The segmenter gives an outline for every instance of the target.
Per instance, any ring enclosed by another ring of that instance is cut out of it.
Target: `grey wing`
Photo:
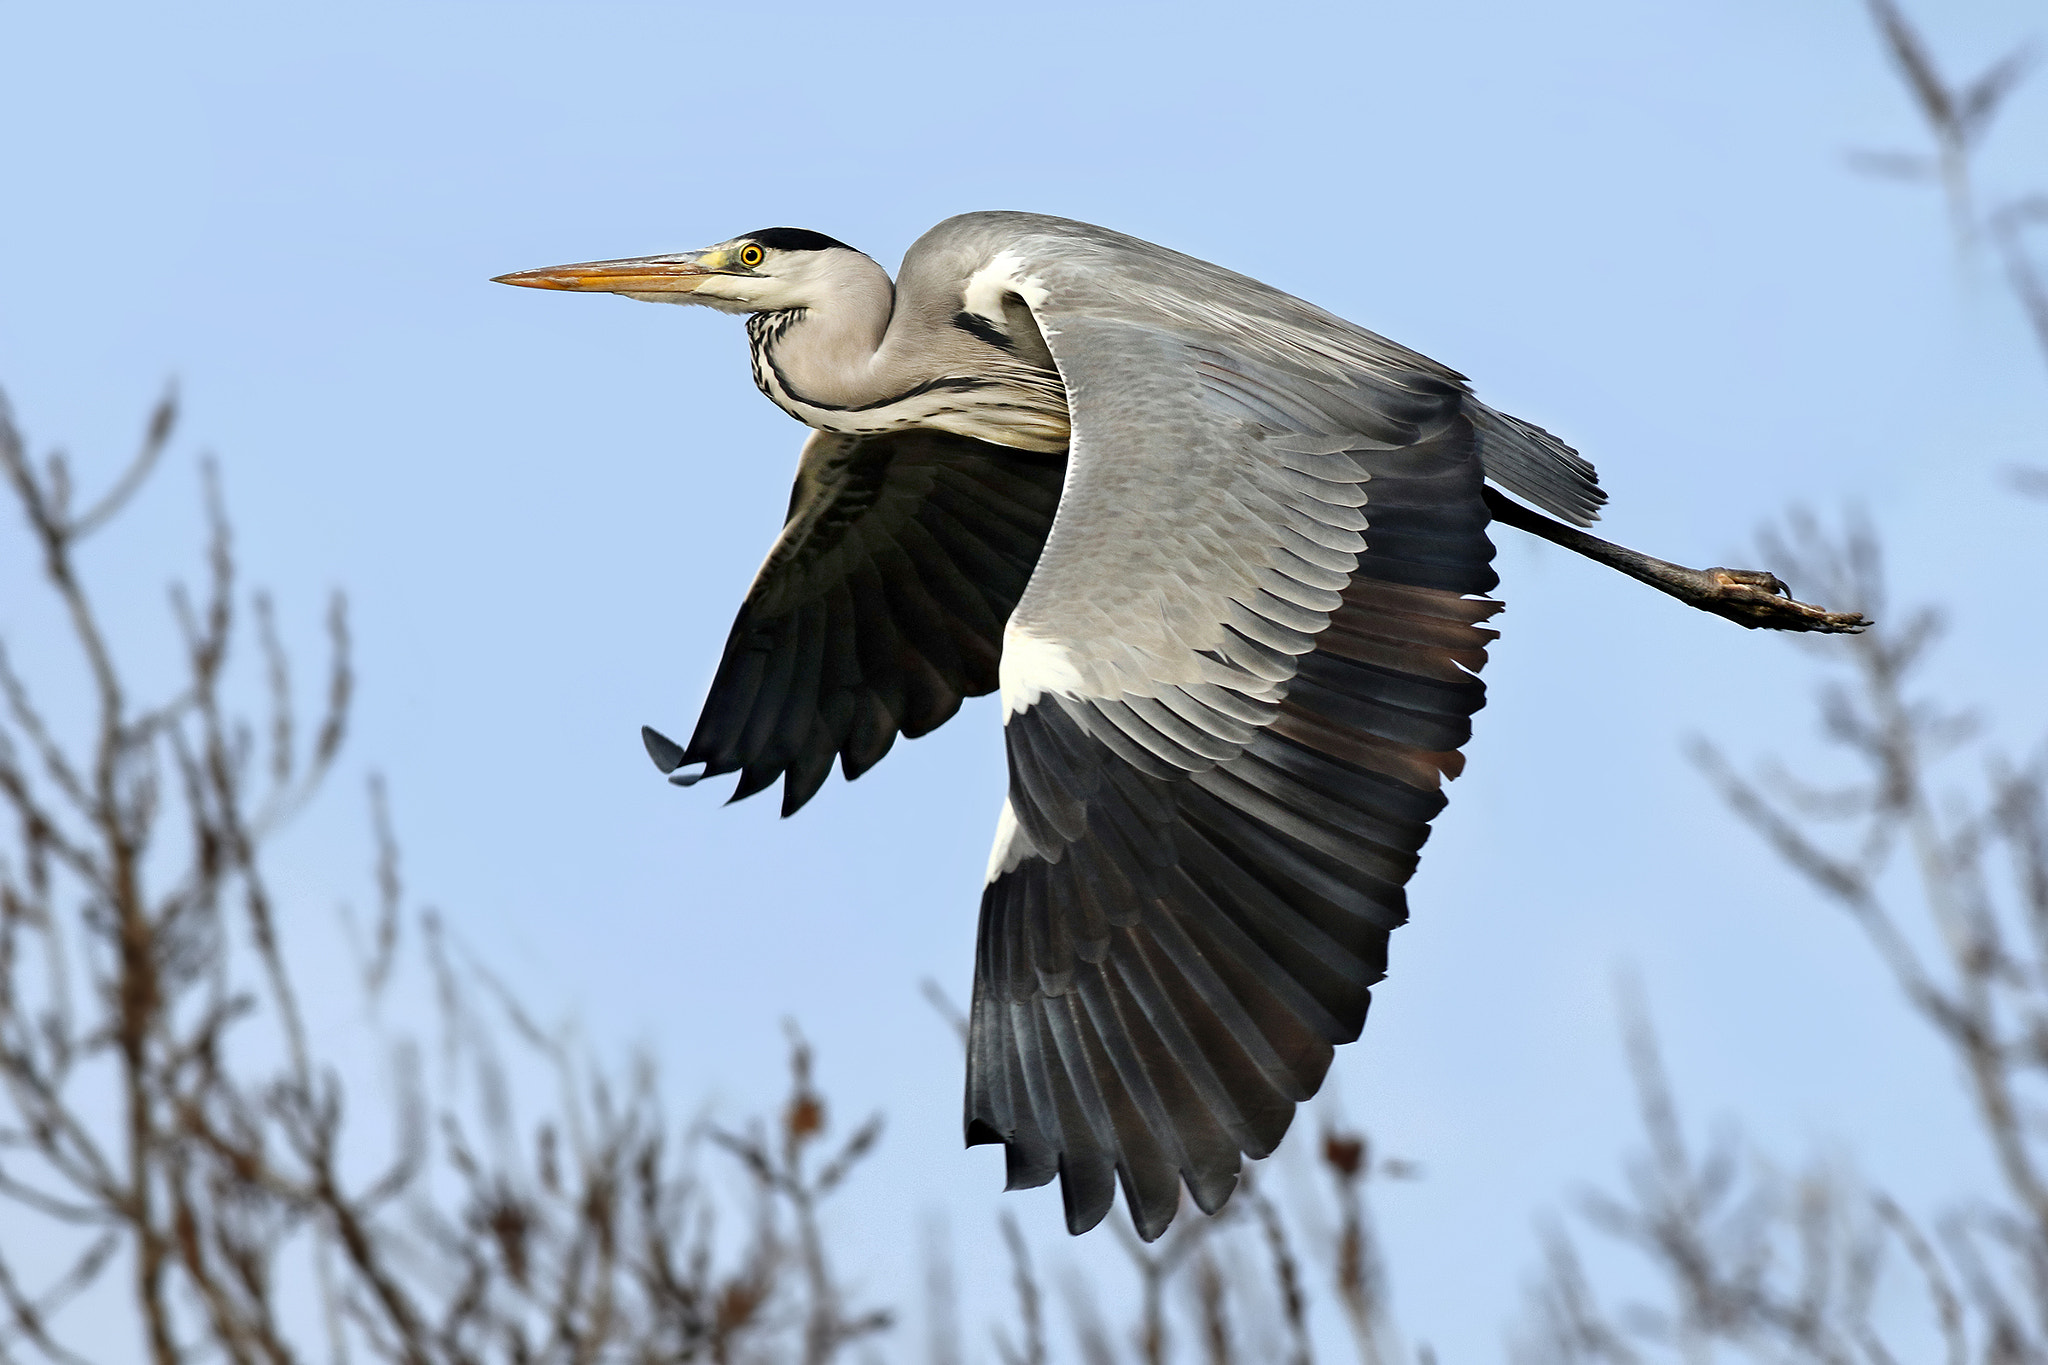
[[[1235,1186],[1242,1157],[1267,1155],[1324,1076],[1335,1044],[1356,1038],[1385,965],[1388,933],[1407,918],[1404,890],[1484,693],[1478,678],[1497,603],[1469,596],[1494,587],[1478,438],[1455,378],[1403,363],[1402,355],[1293,357],[1273,306],[1223,280],[1182,308],[1153,306],[1155,279],[1127,275],[1107,294],[1090,292],[1116,265],[1096,257],[1069,274],[1070,243],[1054,243],[1011,271],[1038,319],[1069,391],[1074,436],[1065,495],[1043,557],[1005,633],[1002,667],[1010,783],[981,907],[965,1112],[968,1142],[1004,1142],[1012,1187],[1061,1179],[1069,1227],[1081,1232],[1107,1213],[1119,1180],[1139,1235],[1156,1238],[1174,1217],[1183,1181],[1201,1208],[1216,1210]]]
[[[934,229],[905,259],[905,272],[912,271],[920,254],[958,264],[958,251],[986,260],[993,244],[996,263],[1033,261],[1040,280],[1079,288],[1080,300],[1062,297],[1059,308],[1081,307],[1097,317],[1153,320],[1200,333],[1226,333],[1240,356],[1285,365],[1339,383],[1362,376],[1384,393],[1386,380],[1408,375],[1457,389],[1474,427],[1478,458],[1487,477],[1513,494],[1578,526],[1591,525],[1608,499],[1593,465],[1550,432],[1472,399],[1458,372],[1341,318],[1240,275],[1123,234],[1063,219],[1020,213],[976,213],[952,219]],[[1089,283],[1116,280],[1116,297],[1087,297]]]
[[[836,758],[850,780],[884,757],[899,733],[914,739],[955,715],[963,698],[996,690],[1001,630],[1037,562],[1060,495],[1064,457],[1032,454],[932,430],[861,437],[816,432],[805,445],[786,523],[740,608],[689,746],[664,766],[703,763],[703,776],[740,771],[735,801],[784,779],[783,815],[799,809],[822,786]]]

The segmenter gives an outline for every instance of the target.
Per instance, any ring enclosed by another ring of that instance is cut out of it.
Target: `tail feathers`
[[[1539,427],[1468,399],[1464,408],[1477,431],[1480,455],[1487,477],[1511,493],[1577,525],[1586,527],[1596,521],[1608,496],[1600,486],[1594,466],[1561,440]]]

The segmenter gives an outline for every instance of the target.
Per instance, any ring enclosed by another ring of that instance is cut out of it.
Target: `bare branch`
[[[117,515],[153,472],[176,427],[178,412],[177,391],[174,383],[168,387],[151,414],[139,450],[122,474],[94,506],[72,520],[68,528],[69,537],[74,541],[86,539]]]
[[[1012,1262],[1014,1287],[1023,1335],[1021,1348],[1012,1345],[999,1328],[996,1337],[997,1351],[1006,1365],[1045,1365],[1047,1358],[1043,1321],[1042,1294],[1033,1270],[1028,1248],[1014,1217],[1005,1211],[1000,1220],[1001,1232]]]

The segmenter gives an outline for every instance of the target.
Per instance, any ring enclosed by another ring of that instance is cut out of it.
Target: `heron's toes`
[[[1833,612],[1792,598],[1786,585],[1772,573],[1715,567],[1702,574],[1710,586],[1710,600],[1699,605],[1746,627],[1817,633],[1859,633],[1871,623],[1858,612]]]
[[[1777,596],[1790,598],[1789,590],[1783,582],[1773,574],[1763,571],[1736,570],[1716,567],[1706,572],[1723,586],[1729,588],[1755,588]]]

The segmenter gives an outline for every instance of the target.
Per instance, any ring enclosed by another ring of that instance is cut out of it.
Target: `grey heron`
[[[1044,215],[988,211],[944,221],[908,249],[895,281],[870,257],[818,232],[776,227],[695,252],[554,267],[498,277],[504,283],[709,307],[746,316],[755,383],[808,428],[785,524],[746,595],[689,743],[643,732],[651,757],[679,785],[737,771],[734,801],[782,781],[785,816],[817,793],[836,760],[848,780],[952,716],[966,697],[1000,691],[1009,776],[981,902],[968,1043],[966,1141],[1004,1144],[1011,1189],[1061,1180],[1067,1224],[1078,1234],[1105,1216],[1119,1181],[1138,1234],[1159,1237],[1186,1191],[1206,1213],[1223,1206],[1245,1158],[1268,1155],[1363,1021],[1445,780],[1460,773],[1495,613],[1492,520],[1534,531],[1743,624],[1835,632],[1861,622],[1794,602],[1770,574],[1681,568],[1601,541],[1525,506],[1585,527],[1605,500],[1592,466],[1547,432],[1482,404],[1455,371],[1254,279],[1113,231]]]

